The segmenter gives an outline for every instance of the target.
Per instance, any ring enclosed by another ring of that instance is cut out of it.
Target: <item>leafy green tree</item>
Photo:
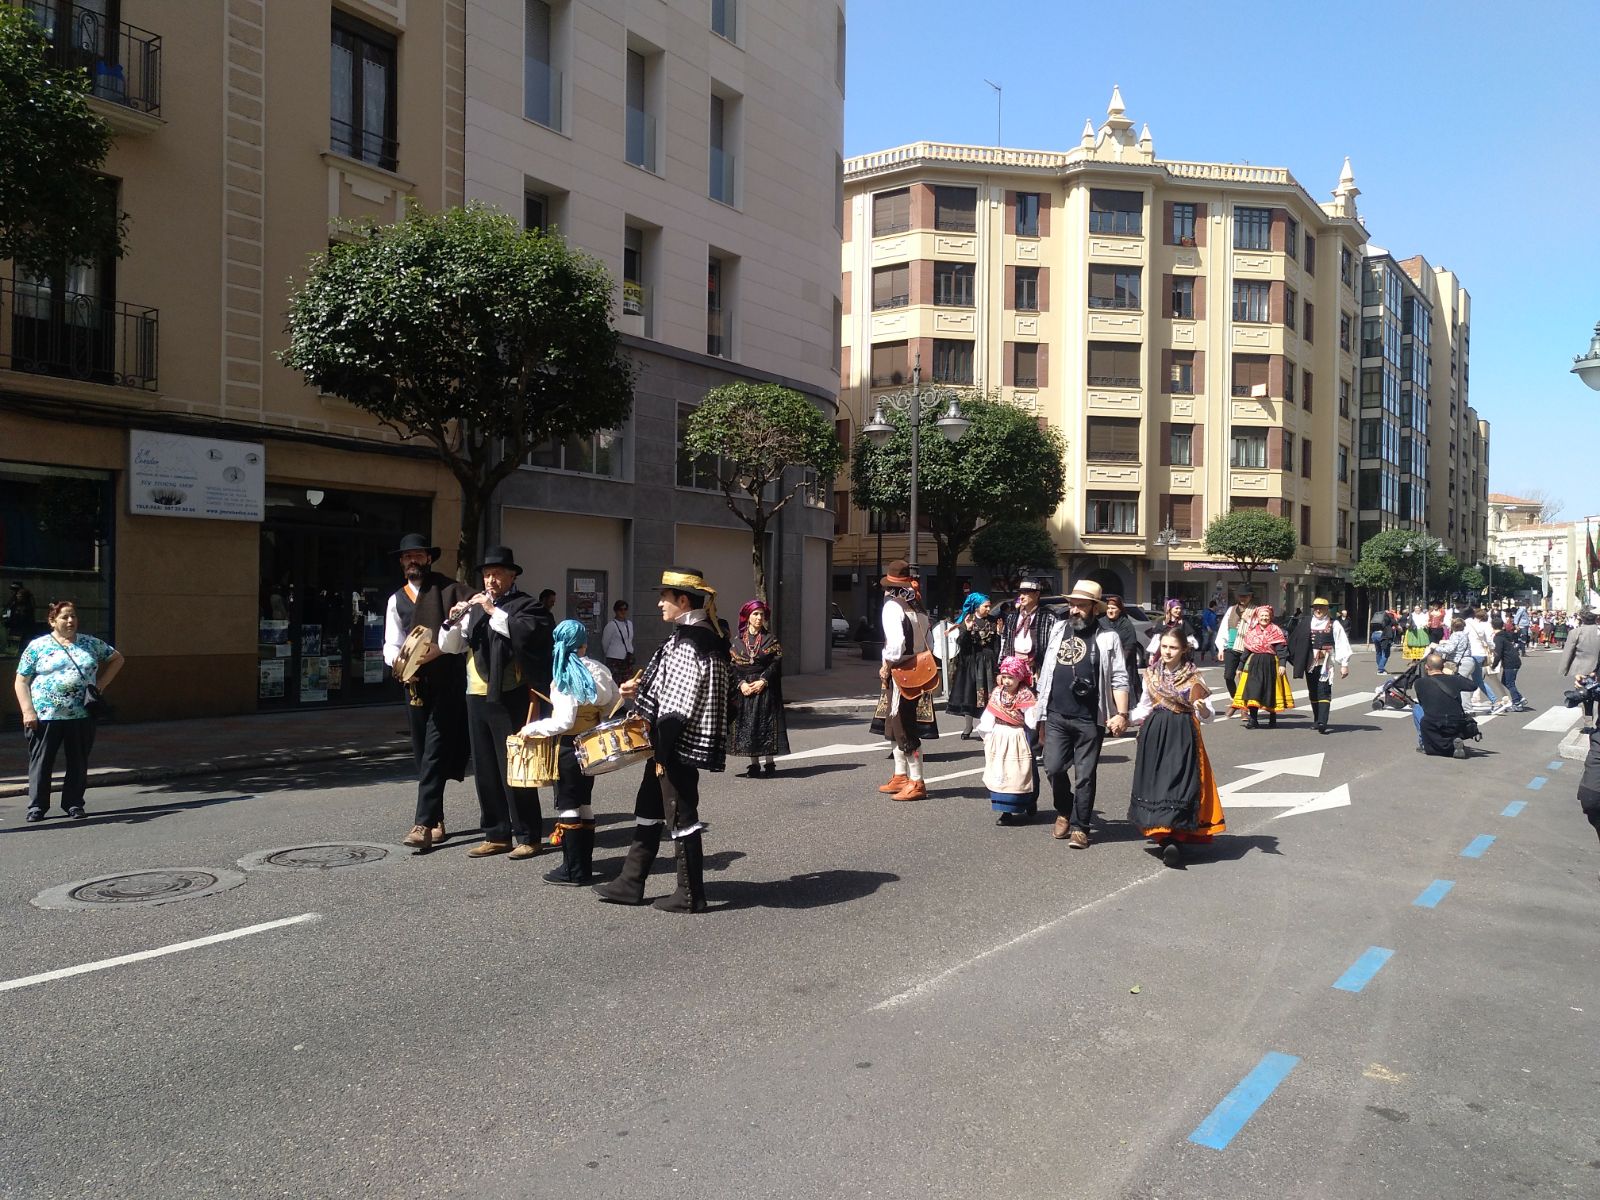
[[[791,469],[808,468],[824,481],[831,480],[843,463],[843,452],[832,421],[800,392],[771,383],[736,382],[710,390],[689,419],[684,444],[687,453],[701,457],[701,464],[716,478],[730,509],[752,529],[752,565],[756,597],[768,600],[764,558],[766,530],[773,517],[807,487],[804,477],[780,495],[774,495]]]
[[[13,259],[22,270],[43,276],[71,261],[120,256],[125,221],[100,171],[112,142],[111,130],[89,107],[90,81],[86,72],[53,63],[43,30],[23,7],[0,3],[0,259]]]
[[[1486,586],[1486,575],[1477,565],[1469,565],[1461,568],[1459,577],[1462,590],[1473,597],[1477,597],[1484,592]],[[1504,590],[1504,582],[1497,578],[1496,582],[1500,590]]]
[[[990,523],[982,527],[973,538],[971,553],[973,561],[992,576],[1009,579],[1026,568],[1042,569],[1055,566],[1057,559],[1056,546],[1047,529],[1036,520],[1007,520]]]
[[[1268,562],[1285,560],[1294,556],[1298,543],[1296,532],[1290,521],[1258,508],[1235,508],[1213,520],[1205,531],[1205,549],[1208,554],[1230,561],[1242,575],[1247,586],[1252,582],[1254,573],[1261,570]]]
[[[1356,587],[1365,589],[1369,592],[1386,593],[1393,588],[1393,580],[1390,570],[1383,562],[1363,557],[1356,564],[1352,572],[1352,582]]]
[[[1380,568],[1391,581],[1386,587],[1405,587],[1412,596],[1421,595],[1424,556],[1426,560],[1427,590],[1434,598],[1460,586],[1461,566],[1438,542],[1415,531],[1395,528],[1384,530],[1367,538],[1362,544],[1354,582],[1363,587],[1359,571],[1375,572]],[[1412,547],[1412,553],[1406,553],[1407,546]],[[1422,596],[1423,603],[1431,596]]]
[[[312,259],[307,276],[291,295],[285,364],[304,373],[308,383],[371,414],[403,438],[426,441],[460,484],[462,503],[458,574],[463,578],[476,559],[483,518],[495,488],[524,462],[533,448],[553,438],[588,435],[620,426],[631,410],[633,370],[610,323],[612,283],[600,262],[571,248],[556,234],[522,229],[512,219],[478,203],[435,214],[411,205],[404,220],[389,225],[365,222],[349,227],[353,240],[338,242]]]
[[[1039,519],[1056,511],[1065,496],[1064,441],[1058,429],[1044,428],[1027,412],[988,398],[963,399],[960,409],[971,425],[959,442],[948,442],[936,426],[942,412],[936,396],[922,404],[919,455],[919,515],[926,517],[935,545],[945,607],[953,605],[956,563],[984,522]],[[867,437],[859,437],[852,452],[853,497],[859,509],[908,515],[910,494],[910,422],[908,413],[892,412],[886,416],[895,431],[883,448],[874,447]]]

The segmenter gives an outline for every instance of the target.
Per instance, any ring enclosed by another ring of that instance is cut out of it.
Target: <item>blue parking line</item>
[[[1495,840],[1494,835],[1480,835],[1471,841],[1461,852],[1460,856],[1468,858],[1481,858],[1485,852]]]
[[[1564,764],[1560,759],[1547,763],[1547,769],[1552,770],[1559,770],[1563,768]]]
[[[1454,881],[1436,880],[1427,887],[1419,895],[1413,902],[1414,906],[1429,908],[1435,908],[1454,886]]]
[[[1370,947],[1356,961],[1332,986],[1337,989],[1355,993],[1359,993],[1393,955],[1394,950],[1378,947]]]
[[[1547,782],[1547,777],[1543,776],[1535,776],[1527,785],[1528,789],[1533,790],[1540,790]]]
[[[1268,1052],[1257,1065],[1212,1111],[1188,1137],[1191,1142],[1217,1150],[1225,1149],[1234,1137],[1300,1061],[1298,1057],[1278,1052]]]
[[[1526,801],[1518,801],[1510,802],[1500,815],[1506,817],[1514,817],[1520,813],[1526,806]]]

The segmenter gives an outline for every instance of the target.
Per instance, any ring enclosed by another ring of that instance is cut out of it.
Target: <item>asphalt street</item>
[[[1334,733],[1316,737],[1303,707],[1270,732],[1214,721],[1205,734],[1227,807],[1228,833],[1178,871],[1164,868],[1124,820],[1135,743],[1107,743],[1097,801],[1105,822],[1086,852],[1051,839],[1047,812],[1027,828],[997,828],[978,777],[982,744],[946,734],[929,747],[930,799],[897,805],[875,792],[890,766],[857,709],[795,719],[792,757],[772,780],[706,779],[708,914],[690,917],[599,904],[589,891],[542,884],[554,858],[467,860],[476,810],[469,780],[447,794],[451,841],[425,858],[400,851],[415,788],[403,759],[91,791],[91,820],[22,826],[22,799],[0,800],[0,1092],[0,1195],[11,1197],[739,1197],[1490,1198],[1600,1195],[1599,846],[1574,801],[1578,767],[1556,753],[1576,714],[1561,709],[1555,655],[1533,655],[1520,680],[1536,711],[1493,717],[1469,762],[1418,756],[1410,721],[1374,713],[1366,701],[1376,677],[1368,654],[1335,689]],[[240,872],[240,886],[176,903],[63,910],[35,906],[40,892],[92,877],[160,868]],[[388,845],[379,862],[326,870],[244,870],[249,855],[320,842]],[[598,871],[614,874],[630,834],[633,774],[600,780]],[[661,858],[649,892],[670,890],[670,859]]]

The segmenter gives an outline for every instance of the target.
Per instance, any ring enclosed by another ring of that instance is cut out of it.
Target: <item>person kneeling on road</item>
[[[1461,695],[1475,691],[1478,683],[1467,676],[1446,671],[1446,659],[1436,651],[1428,654],[1422,662],[1423,672],[1416,684],[1417,704],[1412,708],[1418,734],[1418,750],[1430,756],[1467,758],[1464,739],[1477,737],[1477,724],[1462,708]]]

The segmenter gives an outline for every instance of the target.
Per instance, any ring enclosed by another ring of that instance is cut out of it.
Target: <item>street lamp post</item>
[[[1427,561],[1429,552],[1442,547],[1442,542],[1424,533],[1419,540],[1408,540],[1402,552],[1408,556],[1420,552],[1422,600],[1425,606],[1429,603],[1427,585]]]
[[[1592,389],[1600,391],[1600,323],[1596,323],[1594,333],[1587,355],[1574,356],[1574,364],[1570,370]]]
[[[876,448],[882,449],[894,435],[894,428],[886,419],[886,408],[908,412],[910,427],[910,475],[908,561],[914,569],[918,562],[918,498],[921,408],[922,398],[920,352],[914,361],[911,391],[882,395],[877,398],[872,421],[861,430]],[[961,414],[956,394],[950,390],[946,412],[936,423],[947,441],[954,443],[960,440],[972,423]]]
[[[1164,548],[1163,590],[1163,604],[1170,596],[1170,554],[1171,548],[1179,543],[1180,537],[1170,523],[1155,536],[1155,543]]]

